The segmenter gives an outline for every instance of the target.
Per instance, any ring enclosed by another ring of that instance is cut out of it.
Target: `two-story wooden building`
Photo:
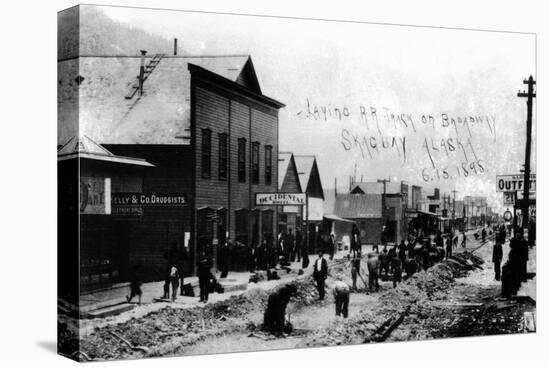
[[[277,233],[276,213],[272,207],[255,207],[254,202],[255,192],[276,192],[278,183],[278,112],[283,104],[262,94],[252,61],[249,56],[219,56],[137,55],[80,55],[74,51],[70,53],[60,52],[58,62],[58,146],[64,146],[72,137],[88,137],[111,154],[147,162],[151,167],[140,171],[140,185],[126,185],[122,182],[113,187],[110,214],[80,211],[80,242],[73,244],[80,247],[80,262],[93,263],[130,264],[124,268],[138,262],[144,267],[148,280],[161,279],[166,267],[165,254],[174,241],[188,249],[189,259],[185,272],[192,273],[197,254],[203,252],[215,258],[215,246],[229,238],[245,248],[258,244],[263,238],[272,243]],[[107,240],[119,259],[103,259],[109,252],[98,253],[84,248]],[[148,201],[131,203],[130,198],[136,194]],[[123,170],[119,170],[116,181],[124,181]],[[108,177],[108,171],[97,171],[95,175]],[[125,271],[120,271],[120,280],[126,279]]]

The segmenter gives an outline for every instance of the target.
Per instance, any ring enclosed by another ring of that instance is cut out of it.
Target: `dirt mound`
[[[414,274],[411,278],[400,284],[395,288],[384,292],[370,310],[365,310],[341,323],[332,326],[326,329],[319,330],[303,340],[300,346],[304,347],[367,343],[385,340],[391,332],[403,319],[405,315],[416,312],[422,305],[423,301],[437,299],[451,284],[455,277],[463,275],[465,267],[457,261],[453,262],[444,261],[435,265],[427,271]]]
[[[252,288],[239,295],[232,296],[226,300],[208,304],[203,307],[180,308],[166,307],[138,318],[133,318],[123,323],[95,329],[93,333],[81,340],[81,350],[93,360],[128,358],[163,355],[174,352],[178,348],[195,343],[204,338],[226,332],[256,328],[264,311],[269,292],[260,288]],[[295,309],[313,304],[318,301],[318,294],[311,276],[304,276],[290,282],[296,285],[297,293],[291,300]]]

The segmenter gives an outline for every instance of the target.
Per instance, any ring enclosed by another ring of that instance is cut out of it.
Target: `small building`
[[[154,165],[142,159],[121,156],[117,156],[86,136],[74,136],[58,149],[59,195],[59,208],[60,222],[67,226],[59,230],[60,241],[59,253],[68,254],[73,252],[74,238],[80,237],[80,245],[78,249],[80,280],[80,289],[85,290],[90,287],[125,279],[130,272],[130,263],[137,263],[132,257],[136,255],[130,244],[136,241],[135,235],[141,231],[137,227],[147,222],[148,215],[142,217],[143,221],[126,220],[137,213],[121,212],[119,207],[112,200],[117,194],[130,192],[138,194],[143,192],[143,180],[148,170],[154,169]],[[68,226],[74,217],[79,217],[74,229],[80,232],[71,236],[73,229]],[[71,193],[78,193],[79,199],[75,200]],[[79,172],[78,176],[71,177],[75,171]]]
[[[380,244],[382,240],[382,196],[378,194],[336,194],[335,206],[332,214],[338,217],[354,221],[359,231],[360,237],[360,241],[362,245],[369,245]],[[351,236],[351,233],[345,234],[336,232],[338,241],[344,235]],[[348,227],[343,222],[336,226]]]
[[[295,155],[294,157],[302,191],[307,194],[307,207],[305,208],[304,219],[307,223],[308,243],[309,252],[314,252],[318,243],[321,232],[321,226],[323,219],[323,215],[324,201],[325,197],[316,159],[315,155]]]
[[[278,186],[279,192],[286,193],[302,193],[302,187],[296,164],[295,157],[292,152],[279,152],[278,159],[279,184]],[[288,233],[289,228],[294,233],[296,233],[296,228],[303,229],[303,221],[305,210],[304,206],[286,205],[279,208],[278,221],[278,233],[283,234]]]
[[[405,211],[409,206],[409,197],[413,197],[409,193],[409,185],[404,182],[394,182],[381,181],[377,182],[356,183],[352,188],[351,193],[361,195],[365,194],[372,195],[380,195],[383,207],[382,214],[381,228],[382,236],[381,241],[384,243],[398,243],[407,238],[408,228],[408,219],[405,215]]]

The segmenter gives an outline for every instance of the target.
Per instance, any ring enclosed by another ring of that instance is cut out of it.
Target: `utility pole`
[[[383,183],[382,205],[382,223],[383,229],[386,225],[386,183],[391,181],[388,179],[378,179],[377,182],[379,182]],[[385,231],[384,229],[381,233],[381,239],[382,245],[385,245],[384,237],[385,235]]]
[[[456,204],[455,206],[456,200],[456,194],[457,190],[452,190],[453,195],[453,199],[452,216],[452,224],[451,228],[454,234],[455,220],[455,214]]]
[[[528,228],[529,214],[529,193],[530,171],[531,140],[532,122],[532,108],[533,100],[536,96],[534,89],[536,82],[531,75],[528,79],[522,82],[528,86],[528,91],[518,92],[517,96],[521,98],[527,97],[527,130],[525,159],[524,172],[524,184],[523,193],[524,191],[522,206],[522,228]]]

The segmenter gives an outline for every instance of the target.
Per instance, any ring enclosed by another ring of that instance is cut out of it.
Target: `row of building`
[[[134,265],[141,264],[143,281],[165,278],[168,253],[174,244],[186,249],[185,274],[193,274],[197,258],[203,253],[215,259],[219,245],[229,241],[235,246],[233,266],[236,270],[246,267],[247,253],[261,242],[274,245],[279,233],[300,227],[307,233],[308,220],[321,222],[324,196],[316,161],[314,156],[293,156],[279,151],[279,111],[285,105],[262,92],[251,57],[247,55],[178,55],[176,46],[173,55],[161,54],[149,55],[143,50],[140,55],[80,55],[78,32],[64,31],[58,54],[58,253],[60,265],[60,294],[77,293],[109,283],[128,280]],[[257,205],[256,195],[277,192],[308,193],[307,205]],[[78,15],[69,10],[60,14],[65,25],[78,27]],[[312,224],[311,234],[317,230]]]
[[[219,245],[229,241],[236,247],[233,270],[245,269],[248,253],[263,241],[272,247],[280,234],[300,227],[312,253],[321,239],[340,227],[349,232],[349,226],[357,225],[364,243],[376,242],[383,232],[389,242],[399,241],[410,227],[408,223],[419,218],[434,218],[440,215],[432,206],[440,199],[437,190],[433,198],[423,199],[420,187],[393,183],[358,184],[347,194],[325,197],[315,156],[279,152],[279,111],[285,104],[263,94],[251,57],[247,55],[226,55],[196,56],[174,54],[140,55],[80,55],[78,33],[65,30],[64,35],[74,34],[74,40],[65,41],[58,51],[58,253],[60,294],[72,295],[108,283],[128,280],[134,265],[141,265],[143,281],[165,278],[168,253],[174,243],[186,249],[185,274],[193,274],[197,258],[203,253],[215,259]],[[263,205],[256,202],[257,194],[288,193],[307,195],[305,205]],[[63,24],[79,25],[70,11],[59,16],[71,18]]]
[[[456,200],[455,194],[441,194],[439,189],[435,188],[431,194],[423,192],[422,186],[410,185],[404,181],[399,182],[383,179],[376,182],[352,182],[347,193],[335,193],[334,198],[326,203],[325,208],[326,217],[335,217],[332,229],[338,242],[349,234],[349,225],[335,221],[340,218],[351,220],[358,229],[361,243],[365,245],[371,245],[383,243],[399,243],[413,234],[421,234],[428,235],[439,232],[452,232],[468,230],[494,221],[498,215],[488,206],[486,197],[474,196],[464,196],[462,200]]]

